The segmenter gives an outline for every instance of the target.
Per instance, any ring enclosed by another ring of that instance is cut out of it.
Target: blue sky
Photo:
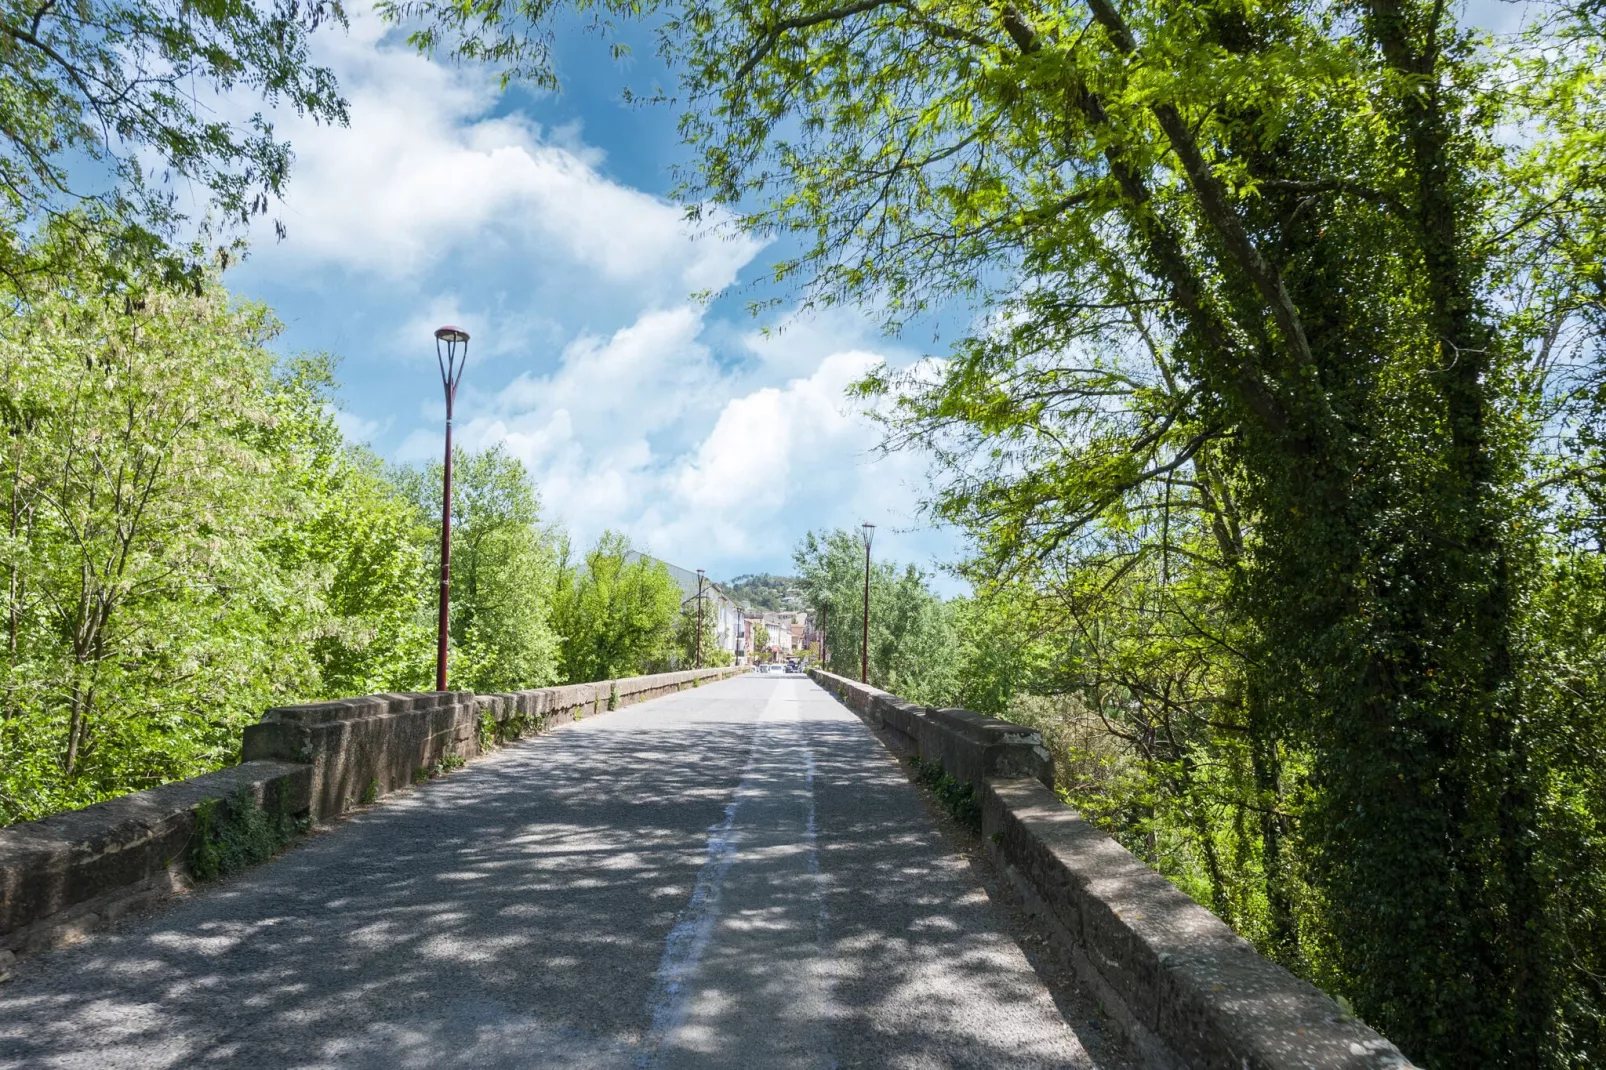
[[[904,365],[921,356],[850,311],[801,318],[787,305],[762,322],[750,319],[743,306],[779,250],[748,240],[691,235],[668,199],[671,164],[684,158],[668,109],[623,107],[620,86],[647,87],[661,74],[648,46],[621,67],[593,35],[560,33],[557,58],[565,89],[558,95],[498,92],[488,71],[426,61],[359,6],[349,29],[318,35],[315,56],[335,69],[351,107],[351,127],[333,130],[279,116],[298,158],[287,199],[274,213],[289,229],[283,242],[264,224],[248,261],[227,279],[236,292],[270,303],[284,322],[283,350],[325,350],[341,358],[340,418],[348,433],[395,461],[415,462],[439,456],[443,412],[430,332],[448,321],[472,331],[470,360],[458,407],[458,440],[476,449],[501,441],[532,470],[548,513],[586,543],[611,526],[647,552],[724,579],[747,571],[791,571],[790,549],[808,529],[878,523],[877,554],[934,567],[961,552],[955,535],[922,525],[916,506],[927,471],[919,456],[876,457],[877,431],[843,397],[844,386],[881,359]],[[1515,30],[1527,7],[1502,0],[1473,0],[1460,13],[1470,23]],[[736,283],[739,292],[705,307],[689,294]],[[929,322],[919,328],[919,344],[940,353]],[[957,580],[938,578],[945,593],[961,590]],[[764,338],[760,326],[785,328]]]
[[[800,317],[789,304],[757,322],[744,310],[751,290],[703,306],[691,293],[759,280],[778,251],[748,239],[690,234],[668,194],[671,164],[683,157],[669,110],[622,106],[619,88],[651,83],[655,62],[645,53],[621,69],[594,36],[564,36],[558,57],[565,87],[559,95],[500,94],[487,72],[421,59],[366,10],[355,10],[349,33],[324,33],[316,43],[317,58],[335,69],[351,107],[351,127],[330,129],[278,117],[298,156],[287,198],[275,213],[289,231],[282,242],[264,225],[246,262],[226,280],[236,293],[269,303],[285,323],[282,350],[323,350],[340,357],[340,420],[350,435],[395,461],[414,462],[439,456],[444,413],[431,331],[453,322],[471,331],[470,360],[457,407],[457,439],[476,449],[501,441],[531,469],[550,517],[587,543],[611,526],[653,555],[724,578],[748,571],[791,572],[791,547],[810,528],[878,523],[877,554],[932,566],[959,553],[954,535],[922,525],[916,510],[926,466],[919,456],[877,457],[875,428],[842,396],[846,385],[880,359],[903,365],[920,356],[851,311]]]

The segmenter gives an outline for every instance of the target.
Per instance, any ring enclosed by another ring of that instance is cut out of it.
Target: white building
[[[716,647],[737,656],[739,647],[746,653],[742,641],[744,630],[743,608],[705,577],[702,581],[703,609],[705,616],[712,620]],[[694,604],[698,594],[698,575],[694,572],[632,550],[626,557],[630,560],[640,559],[664,565],[683,592],[683,604]]]

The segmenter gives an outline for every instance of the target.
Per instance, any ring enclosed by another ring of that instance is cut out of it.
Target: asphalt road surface
[[[1094,1065],[966,866],[934,825],[916,792],[863,724],[805,676],[753,675],[644,703],[517,744],[312,835],[282,857],[59,951],[24,959],[0,992],[0,1067],[575,1067],[579,1068],[1090,1067]]]

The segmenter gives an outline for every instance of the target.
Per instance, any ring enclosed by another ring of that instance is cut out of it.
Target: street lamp
[[[702,665],[702,648],[703,593],[704,570],[699,568],[696,572],[698,579],[697,608],[697,623],[695,668],[700,669]]]
[[[821,665],[829,669],[829,662],[827,648],[828,613],[830,604],[828,598],[822,598],[820,605],[821,615],[819,633],[820,657]]]
[[[437,691],[447,691],[448,647],[450,533],[452,488],[452,426],[455,397],[466,361],[469,334],[456,326],[443,326],[434,331],[446,405],[446,424],[443,481],[442,531],[437,663]]]
[[[861,652],[861,682],[868,684],[868,620],[870,581],[870,554],[875,528],[873,523],[865,522],[862,526],[865,551],[865,570],[863,616],[863,634]]]

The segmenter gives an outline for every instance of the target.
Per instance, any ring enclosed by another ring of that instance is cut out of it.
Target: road
[[[23,960],[0,992],[0,1067],[577,1067],[581,1068],[1090,1067],[1094,1065],[965,863],[937,828],[908,780],[856,717],[805,676],[753,675],[644,703],[516,744],[311,835],[280,858],[61,950]]]

